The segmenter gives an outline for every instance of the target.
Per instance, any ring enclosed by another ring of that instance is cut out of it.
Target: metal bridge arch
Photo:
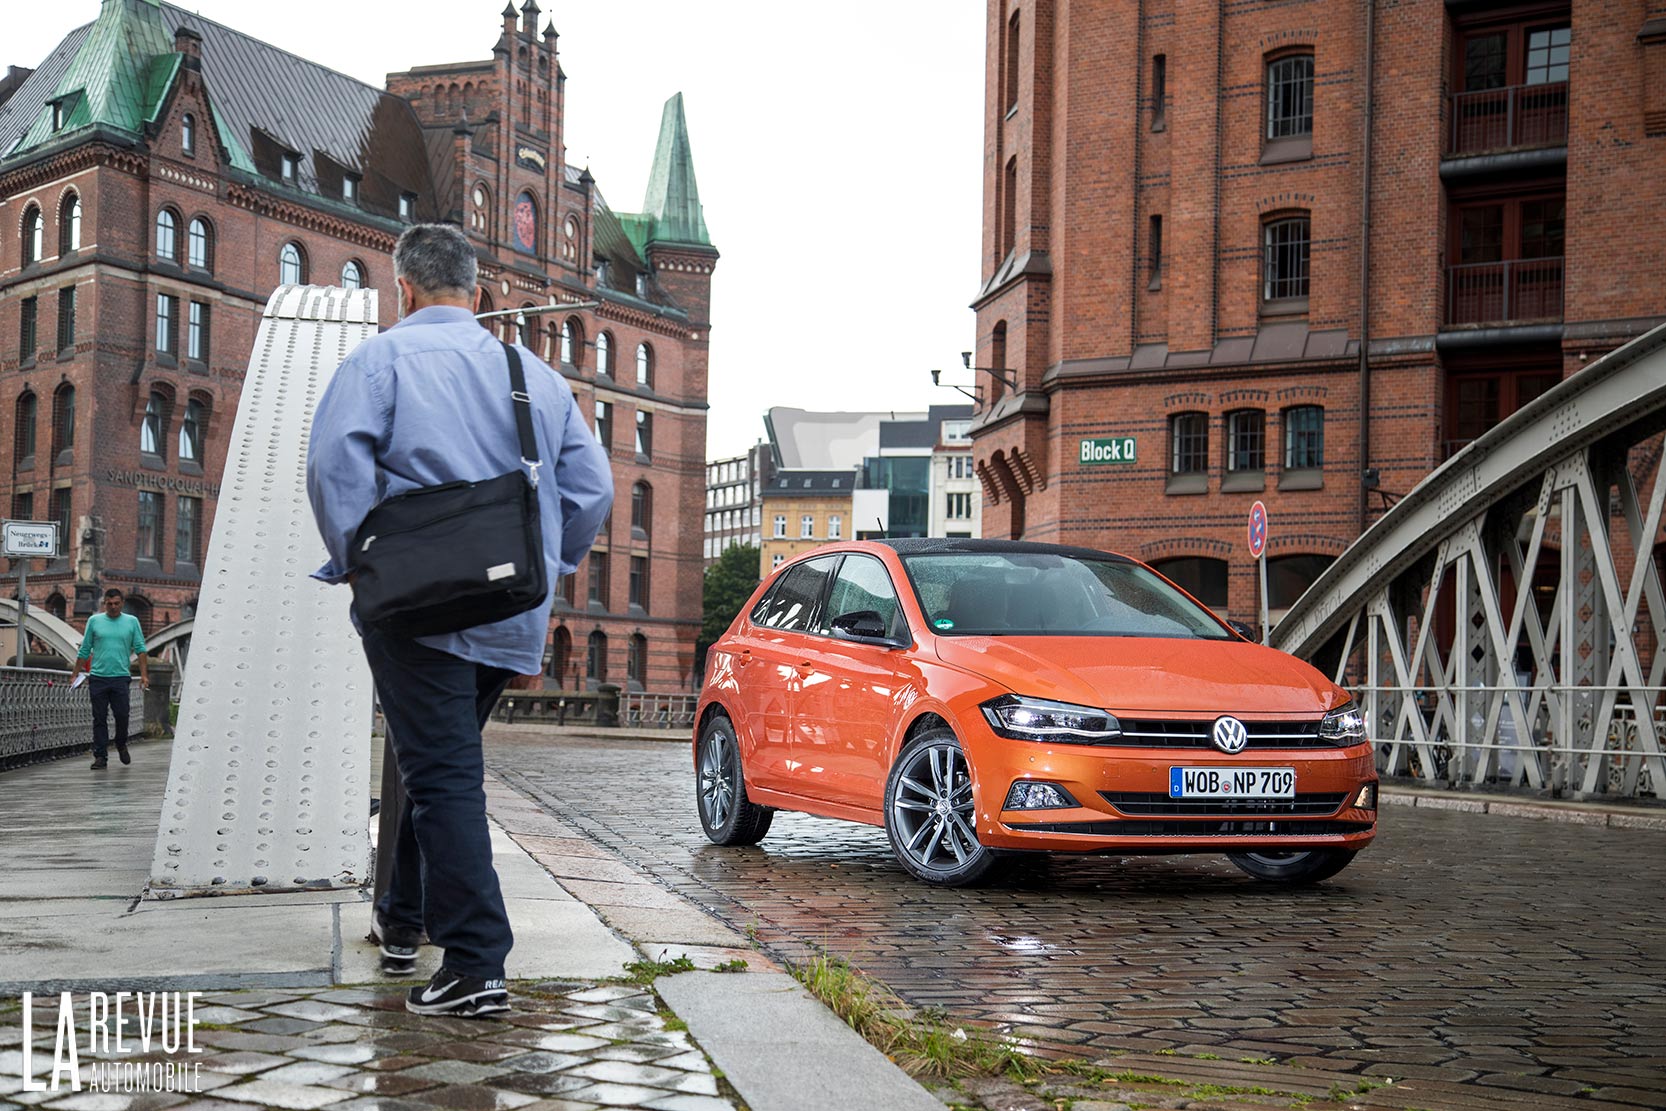
[[[67,660],[73,660],[78,653],[82,635],[70,625],[37,605],[31,604],[25,630]],[[14,645],[10,638],[17,623],[20,605],[16,599],[0,598],[0,624],[9,625],[8,633],[0,637],[0,655],[5,655],[7,649]]]
[[[1663,326],[1596,361],[1499,424],[1440,467],[1382,517],[1303,594],[1272,634],[1273,645],[1317,664],[1355,692],[1364,707],[1382,771],[1462,786],[1495,783],[1585,795],[1659,795],[1666,782],[1662,740],[1666,735],[1666,596],[1656,555],[1666,497],[1661,435],[1666,426],[1666,332]]]

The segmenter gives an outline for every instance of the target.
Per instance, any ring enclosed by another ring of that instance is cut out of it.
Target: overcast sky
[[[865,10],[775,0],[616,0],[578,5],[544,0],[545,20],[554,14],[567,81],[567,159],[590,167],[611,206],[628,212],[641,208],[664,100],[682,91],[707,225],[722,256],[714,279],[708,459],[739,453],[763,435],[762,412],[773,404],[825,409],[916,409],[965,399],[930,385],[929,368],[959,371],[960,351],[973,348],[974,316],[967,307],[979,284],[984,5],[976,0],[898,0],[876,20]],[[399,2],[197,0],[182,7],[380,87],[387,72],[423,65],[488,58],[499,31],[502,0],[406,0]],[[0,65],[37,66],[68,30],[97,16],[98,0],[9,4]]]

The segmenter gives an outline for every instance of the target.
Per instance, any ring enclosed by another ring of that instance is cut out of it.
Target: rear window
[[[1234,636],[1211,614],[1152,571],[1135,563],[1050,553],[923,553],[902,559],[929,627],[939,635],[1076,635],[1231,640]]]
[[[805,631],[810,629],[829,576],[837,562],[837,556],[811,560],[788,569],[754,610],[750,618],[755,625],[786,631]]]

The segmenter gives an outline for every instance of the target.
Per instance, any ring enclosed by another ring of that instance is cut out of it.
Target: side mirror
[[[829,625],[836,636],[857,641],[891,643],[888,633],[887,621],[877,612],[870,610],[847,612],[834,618]]]

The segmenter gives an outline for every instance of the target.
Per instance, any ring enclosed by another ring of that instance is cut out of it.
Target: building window
[[[178,499],[176,511],[176,533],[175,562],[195,565],[200,563],[200,546],[202,501],[198,497],[182,496]]]
[[[574,216],[569,215],[563,225],[564,235],[561,249],[562,257],[569,261],[576,261],[577,255],[577,239],[579,227],[578,222]]]
[[[14,413],[14,469],[32,468],[36,442],[37,399],[33,392],[26,391],[17,398]]]
[[[1571,27],[1564,26],[1532,31],[1528,34],[1525,85],[1537,85],[1564,82],[1568,81],[1571,40]]]
[[[343,264],[340,276],[340,283],[342,288],[348,290],[358,290],[364,288],[365,282],[363,267],[357,260],[349,260]]]
[[[651,347],[645,342],[638,345],[636,351],[636,380],[639,385],[652,389],[654,369],[653,362],[653,353]]]
[[[1228,605],[1229,564],[1225,560],[1203,557],[1182,557],[1152,563],[1153,568],[1204,605],[1217,610],[1225,610]]]
[[[192,301],[189,305],[187,357],[198,362],[207,363],[209,355],[210,329],[210,307],[207,303]]]
[[[181,147],[182,153],[188,156],[195,154],[195,124],[193,116],[188,113],[181,117]]]
[[[629,579],[629,604],[646,612],[649,608],[649,559],[643,556],[631,556],[630,560]]]
[[[37,330],[38,326],[38,297],[31,297],[21,300],[19,339],[19,358],[24,364],[32,363],[35,358],[38,346]]]
[[[575,365],[574,360],[574,324],[570,321],[564,321],[560,328],[560,362],[565,365]]]
[[[156,304],[156,322],[155,349],[159,355],[177,356],[178,299],[175,295],[158,294]]]
[[[1016,249],[1016,202],[1017,180],[1016,154],[1008,160],[1004,171],[1000,206],[1001,210],[1001,239],[998,250],[1000,257],[1004,258]]]
[[[141,490],[138,495],[138,507],[136,537],[136,555],[138,559],[156,561],[160,559],[160,535],[162,524],[162,494]]]
[[[76,290],[73,286],[59,291],[58,300],[58,323],[57,338],[58,350],[60,354],[72,352],[75,345],[76,327]]]
[[[1266,139],[1275,140],[1312,136],[1314,57],[1310,54],[1300,54],[1277,59],[1269,63],[1266,70],[1267,118]]]
[[[638,690],[645,689],[645,685],[648,644],[646,637],[640,634],[633,634],[629,641],[628,664],[628,678],[632,688]]]
[[[596,339],[596,374],[611,376],[611,352],[612,340],[610,334],[606,332],[601,332]]]
[[[632,486],[631,515],[631,527],[634,534],[645,538],[650,537],[652,524],[652,490],[648,483],[639,481]]]
[[[1456,266],[1449,267],[1447,324],[1496,323],[1532,320],[1557,320],[1562,317],[1566,212],[1565,197],[1555,196],[1463,205],[1454,213]]]
[[[400,220],[409,221],[414,219],[415,195],[410,193],[401,193],[398,202],[398,215]]]
[[[60,207],[59,218],[60,241],[59,246],[60,254],[66,254],[78,250],[81,245],[82,204],[78,194],[72,191],[64,199]]]
[[[814,532],[814,515],[806,514],[801,516],[801,525],[800,538],[807,539],[813,538]]]
[[[774,516],[773,525],[773,538],[778,539],[786,538],[787,517],[781,513]]]
[[[784,561],[784,553],[776,553],[772,555],[771,567],[772,571],[780,567]]]
[[[595,434],[598,442],[605,449],[611,449],[611,404],[597,399],[595,403]]]
[[[651,458],[653,451],[653,418],[651,414],[639,409],[636,413],[636,438],[635,447],[637,455],[647,458]]]
[[[1320,469],[1323,465],[1324,408],[1317,406],[1302,406],[1286,410],[1283,415],[1284,437],[1284,457],[1283,466],[1285,470]]]
[[[609,599],[610,589],[609,558],[608,553],[592,551],[589,557],[588,574],[588,589],[587,600],[592,605],[606,609]]]
[[[66,118],[65,103],[61,100],[54,100],[50,102],[51,118],[51,130],[55,132],[62,129]]]
[[[588,639],[587,668],[586,676],[588,685],[593,688],[607,681],[607,637],[600,629],[591,633]]]
[[[971,493],[966,493],[947,493],[946,518],[953,520],[966,520],[971,518]]]
[[[1166,55],[1159,54],[1152,57],[1151,97],[1152,111],[1152,131],[1163,131],[1166,127]]]
[[[33,493],[27,491],[14,494],[12,498],[11,517],[16,520],[33,520]],[[63,617],[61,612],[55,612],[55,616]]]
[[[1271,221],[1264,226],[1263,280],[1263,301],[1267,307],[1304,308],[1309,292],[1310,221],[1307,215]]]
[[[53,455],[61,461],[64,454],[72,450],[74,445],[76,416],[76,393],[72,386],[65,384],[55,391],[53,409]]]
[[[356,203],[358,199],[359,178],[349,174],[342,177],[342,198],[349,203]]]
[[[538,254],[538,210],[536,201],[530,192],[524,191],[517,196],[512,216],[513,239],[515,248],[523,253]]]
[[[1169,420],[1170,442],[1170,473],[1176,475],[1205,473],[1207,469],[1208,433],[1208,419],[1206,414],[1198,412],[1175,413]]]
[[[74,536],[70,530],[73,519],[73,506],[72,491],[69,486],[55,488],[51,493],[49,505],[49,518],[57,523],[60,540],[60,550],[69,556],[75,549]]]
[[[1018,104],[1020,83],[1019,78],[1021,34],[1021,13],[1014,12],[1007,26],[1007,38],[1005,56],[1005,106],[1007,113],[1015,110]]]
[[[187,244],[187,255],[188,265],[192,268],[202,270],[211,269],[211,238],[208,224],[202,217],[192,218],[188,227]]]
[[[1226,467],[1229,473],[1265,471],[1265,413],[1261,409],[1232,411],[1226,415],[1227,449]]]
[[[178,262],[177,243],[177,227],[178,219],[170,209],[165,208],[159,211],[156,222],[156,254],[159,259],[170,262]]]
[[[304,254],[298,244],[288,241],[280,250],[280,271],[279,280],[280,284],[300,285],[306,282],[306,271]]]
[[[1160,290],[1162,282],[1163,244],[1163,228],[1161,215],[1151,215],[1149,223],[1149,273],[1148,290]]]
[[[42,211],[37,207],[31,205],[24,215],[22,237],[22,265],[27,266],[41,261],[44,247],[44,221]]]
[[[293,185],[297,183],[299,174],[299,156],[292,153],[285,153],[281,156],[280,165],[280,177],[283,182]]]
[[[842,516],[838,514],[831,514],[828,519],[828,539],[839,539],[842,535]]]
[[[205,434],[206,414],[204,405],[200,400],[188,400],[181,424],[178,442],[178,458],[182,461],[202,462],[203,457],[203,442]]]
[[[166,403],[163,397],[157,392],[152,392],[148,396],[141,427],[141,452],[158,457],[162,455],[160,446],[163,441],[165,421],[164,411]]]

